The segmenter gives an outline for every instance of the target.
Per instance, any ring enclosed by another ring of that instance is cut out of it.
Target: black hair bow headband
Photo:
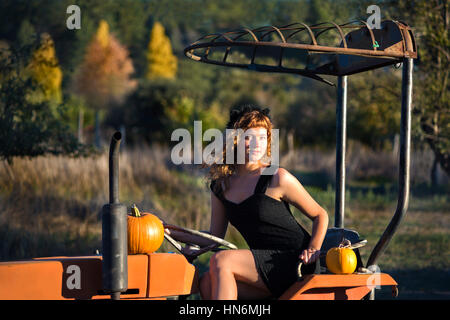
[[[246,105],[239,108],[237,108],[230,110],[230,119],[228,123],[227,124],[226,128],[231,129],[232,129],[235,123],[245,114],[249,112],[256,111],[260,112],[266,116],[270,119],[270,109],[268,108],[263,109],[257,106],[247,105]]]

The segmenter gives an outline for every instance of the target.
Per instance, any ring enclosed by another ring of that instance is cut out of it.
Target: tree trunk
[[[84,113],[84,111],[81,107],[79,110],[78,121],[78,133],[77,131],[78,139],[79,143],[83,143],[84,142],[83,131]]]
[[[289,130],[287,137],[288,150],[288,154],[291,156],[293,155],[294,151],[294,129],[290,129],[292,130]]]
[[[437,187],[438,181],[437,173],[438,165],[438,160],[436,155],[434,155],[433,165],[432,166],[430,174],[431,187],[433,188]]]
[[[294,129],[291,129],[287,134],[287,141],[288,153],[287,157],[289,165],[292,166],[295,164],[294,161]]]
[[[95,128],[94,143],[95,147],[99,149],[101,148],[100,130],[99,117],[99,113],[98,109],[95,113]]]
[[[437,140],[438,139],[434,138],[439,136],[439,129],[436,124],[436,121],[433,122],[434,125],[431,129],[427,122],[428,118],[425,116],[421,116],[420,123],[422,131],[430,137],[425,138],[425,140],[428,144],[433,152],[435,156],[436,161],[440,164],[441,167],[450,178],[450,152],[447,150],[441,150],[438,145]]]

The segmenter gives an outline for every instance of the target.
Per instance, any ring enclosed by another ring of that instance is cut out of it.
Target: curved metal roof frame
[[[413,34],[410,27],[401,21],[385,20],[380,25],[380,29],[371,29],[365,21],[353,21],[338,25],[333,22],[325,22],[309,26],[303,23],[293,23],[282,27],[266,26],[253,29],[244,28],[227,32],[210,34],[202,37],[184,49],[184,54],[192,60],[213,64],[265,72],[293,73],[305,76],[331,84],[328,80],[323,79],[319,74],[340,76],[353,74],[401,62],[403,58],[417,58],[417,51]],[[246,55],[245,61],[236,62],[229,58],[235,52]],[[331,31],[337,32],[339,44],[334,46],[330,39]],[[299,41],[299,35],[306,37],[309,41]],[[288,62],[296,59],[297,64],[293,66]],[[269,57],[271,61],[263,61]]]

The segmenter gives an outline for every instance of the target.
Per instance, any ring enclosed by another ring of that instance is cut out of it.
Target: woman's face
[[[259,127],[255,128],[251,128],[246,130],[244,134],[245,134],[245,147],[246,161],[252,162],[256,162],[262,158],[266,153],[268,141],[267,129],[263,127]]]

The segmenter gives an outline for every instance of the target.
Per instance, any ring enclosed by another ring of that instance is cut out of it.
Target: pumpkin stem
[[[133,204],[132,208],[131,206],[132,214],[135,217],[140,217],[141,215],[139,210],[135,204]]]
[[[349,240],[345,238],[344,237],[341,243],[340,242],[339,248],[346,248],[351,246],[351,244],[350,240]]]

